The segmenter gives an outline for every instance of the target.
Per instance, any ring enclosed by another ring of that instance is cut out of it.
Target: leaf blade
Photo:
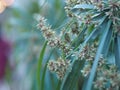
[[[61,86],[61,90],[73,90],[74,86],[72,86],[76,84],[75,83],[78,79],[79,74],[80,74],[79,70],[81,70],[84,64],[84,61],[82,60],[74,60],[72,63],[72,67],[73,67],[71,71],[72,72],[67,72],[67,73],[64,78],[63,81],[62,85]]]
[[[106,38],[112,23],[112,22],[113,21],[109,20],[107,25],[106,30],[103,34],[102,39],[101,37],[101,41],[96,54],[95,59],[93,63],[92,69],[91,70],[90,75],[88,79],[87,85],[85,89],[86,90],[91,90],[93,81],[95,76],[96,71],[99,59],[103,49]]]
[[[94,6],[91,4],[87,5],[89,4],[79,4],[77,5],[76,5],[72,8],[75,9],[94,9]]]
[[[39,59],[38,60],[37,71],[36,75],[37,83],[37,89],[40,90],[41,85],[40,87],[41,84],[40,73],[42,65],[42,63],[45,52],[47,45],[47,40],[44,44],[44,45],[40,53]]]
[[[45,83],[44,85],[45,81],[45,78],[47,67],[48,62],[53,52],[53,49],[50,53],[50,55],[49,55],[47,60],[45,64],[45,65],[42,76],[41,85],[41,90],[44,90]]]
[[[115,62],[119,70],[120,70],[120,36],[118,34],[115,41]]]
[[[103,48],[104,52],[103,50],[102,53],[105,57],[107,56],[110,45],[113,33],[113,31],[114,30],[110,29],[107,36],[105,41],[106,41]]]

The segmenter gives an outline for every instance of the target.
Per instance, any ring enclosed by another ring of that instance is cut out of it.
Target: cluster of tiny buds
[[[57,61],[53,60],[51,60],[49,61],[47,66],[50,71],[56,73],[58,78],[58,79],[62,80],[64,78],[65,74],[68,70],[70,71],[69,67],[70,69],[70,60],[65,60],[61,58],[58,58]]]
[[[99,3],[104,0],[66,0],[67,5],[82,4],[90,4]]]
[[[95,89],[102,90],[107,88],[107,90],[119,90],[120,88],[119,89],[120,85],[120,72],[118,72],[117,67],[114,65],[108,64],[104,61],[106,61],[101,54],[100,59],[98,63],[98,66],[96,74],[97,75],[95,80],[93,84]],[[82,60],[86,60],[86,62],[82,70],[81,71],[82,75],[85,77],[89,75],[93,62],[95,56],[97,43],[96,45],[92,44],[94,45],[89,46],[91,45],[86,45],[83,49],[79,56],[80,59]]]
[[[87,61],[84,67],[81,71],[81,72],[83,75],[85,77],[89,75],[92,65],[93,61],[91,62]],[[99,69],[104,66],[105,63],[103,62],[105,61],[103,57],[102,56],[101,54],[100,59],[98,65],[97,71],[99,72],[100,70]],[[94,57],[95,57],[95,56],[94,55]]]
[[[74,17],[76,16],[72,13],[71,9],[72,8],[68,6],[64,6],[66,7],[64,8],[66,12],[68,17]]]
[[[96,10],[101,11],[109,7],[111,9],[109,10],[115,11],[112,9],[118,9],[119,6],[120,8],[120,1],[118,0],[108,0],[107,2],[104,0],[66,0],[67,6],[66,5],[66,10],[69,16],[73,16],[71,17],[76,16],[74,14],[70,12],[70,6],[71,8],[74,7],[76,5],[86,3],[86,4],[90,4],[94,5],[95,9],[98,9]],[[111,13],[106,13],[109,14],[111,15]],[[69,10],[68,8],[69,6]],[[107,4],[109,5],[106,5]]]
[[[74,22],[71,28],[71,32],[74,34],[79,34],[79,30],[77,29],[79,29],[79,25],[78,22]]]
[[[65,2],[66,4],[71,6],[75,5],[78,1],[79,0],[65,0]]]
[[[106,90],[120,90],[120,72],[118,72],[117,67],[114,65],[104,65],[107,67],[101,67],[101,71],[100,69],[99,72],[97,70],[97,77],[94,83],[94,88],[96,88],[100,90],[102,90],[106,88],[108,89]],[[110,68],[105,68],[108,67]]]
[[[65,55],[68,55],[72,49],[71,50],[70,46],[61,41],[60,39],[56,37],[57,38],[51,39],[49,40],[48,45],[50,45],[52,47],[56,46],[63,51]]]
[[[46,24],[46,19],[44,17],[40,17],[38,20],[38,22],[37,26],[39,30],[40,28],[44,36],[47,40],[49,40],[55,37],[55,33],[51,28],[51,26]]]
[[[120,1],[119,0],[115,0],[115,1],[110,0],[109,3],[110,10],[107,12],[106,13],[106,14],[109,18],[110,19],[113,21],[113,27],[114,33],[120,34],[120,17],[119,19],[120,11]]]
[[[85,65],[84,67],[81,71],[81,72],[84,77],[88,76],[88,74],[89,74],[91,69],[91,65],[89,64]]]
[[[120,88],[120,72],[118,71],[116,66],[115,65],[107,64],[105,61],[105,60],[101,54],[100,59],[98,63],[98,66],[96,74],[96,78],[93,84],[95,89],[102,90],[107,88],[107,90],[119,90]],[[85,77],[89,75],[92,65],[90,62],[87,62],[84,67],[81,71],[81,72],[83,75]]]
[[[89,74],[94,60],[95,59],[95,55],[97,50],[98,43],[96,41],[95,43],[91,45],[87,44],[83,49],[79,55],[80,60],[85,60],[86,62],[85,66],[84,67],[81,71],[81,72],[85,78],[88,74]],[[104,65],[104,61],[105,61],[102,55],[101,54],[100,59],[98,65],[99,68],[98,69]]]
[[[66,0],[66,4],[70,6],[71,4],[71,6],[77,4],[95,4],[96,3],[97,4],[102,2],[104,0]]]
[[[59,36],[57,36],[53,30],[52,30],[50,25],[47,25],[46,20],[45,18],[40,16],[40,19],[39,17],[37,26],[40,30],[41,28],[41,30],[43,34],[43,35],[48,42],[48,46],[49,45],[52,47],[56,47],[56,46],[62,50],[63,50],[64,53],[67,54],[71,51],[70,46],[66,45],[63,41],[61,41]]]
[[[93,61],[95,56],[96,50],[96,46],[95,45],[91,45],[90,47],[90,45],[86,45],[82,50],[79,55],[80,60]]]

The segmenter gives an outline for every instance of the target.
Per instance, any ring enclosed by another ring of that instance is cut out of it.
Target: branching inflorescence
[[[66,72],[70,66],[70,61],[68,60],[63,60],[62,58],[58,58],[58,60],[57,61],[51,60],[50,60],[48,64],[48,68],[51,72],[55,72],[57,75],[59,79],[63,79],[65,75]],[[70,69],[69,68],[69,70],[70,70]]]
[[[118,68],[114,63],[109,63],[107,56],[109,56],[107,55],[113,51],[108,48],[108,50],[105,42],[103,45],[104,50],[105,48],[106,53],[104,53],[102,49],[101,52],[97,52],[99,48],[98,49],[99,45],[102,41],[101,42],[101,37],[104,36],[103,32],[105,32],[107,26],[109,21],[112,21],[112,25],[111,23],[109,28],[108,36],[105,37],[107,43],[108,41],[108,47],[112,46],[111,41],[108,37],[115,39],[114,37],[120,34],[120,1],[118,0],[66,0],[66,3],[65,10],[67,14],[70,19],[68,23],[68,24],[61,29],[61,34],[57,35],[54,30],[51,29],[51,26],[46,23],[46,19],[42,17],[39,18],[37,27],[40,29],[48,43],[51,47],[56,47],[60,49],[65,55],[64,59],[60,56],[57,61],[51,60],[48,63],[48,69],[53,72],[56,73],[59,79],[63,80],[65,75],[66,75],[67,70],[69,70],[68,68],[72,67],[71,63],[76,61],[74,60],[76,59],[71,58],[70,57],[74,56],[77,57],[77,60],[81,61],[85,61],[84,66],[80,71],[81,74],[82,72],[82,76],[86,78],[90,75],[91,69],[94,63],[95,58],[97,53],[100,53],[101,57],[100,55],[98,61],[98,66],[96,70],[96,73],[94,81],[94,82],[91,83],[94,85],[94,89],[102,90],[106,89],[107,90],[119,90],[120,88],[120,71],[119,73]],[[68,59],[67,59],[69,56],[69,61]]]

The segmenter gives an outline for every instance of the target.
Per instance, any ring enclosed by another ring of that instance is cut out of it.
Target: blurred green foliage
[[[44,40],[39,30],[38,31],[36,25],[37,23],[35,19],[36,15],[36,14],[40,14],[44,16],[48,19],[48,23],[52,25],[52,28],[59,28],[60,24],[66,22],[67,18],[64,9],[64,4],[65,6],[64,0],[47,0],[43,1],[37,0],[32,0],[30,1],[24,1],[26,2],[24,6],[21,4],[25,2],[23,1],[21,1],[16,4],[20,4],[18,6],[16,5],[12,7],[8,8],[9,17],[8,18],[5,23],[5,29],[8,36],[9,38],[10,36],[12,43],[13,41],[13,49],[11,58],[15,65],[14,71],[12,72],[13,76],[11,80],[15,78],[17,78],[12,82],[13,86],[12,85],[13,90],[16,90],[16,88],[19,88],[19,90],[37,90],[37,83],[36,76],[38,61],[40,51],[43,44]],[[58,56],[58,51],[56,50],[52,50],[53,55],[51,56],[49,49],[47,47],[45,56],[43,60],[41,71],[42,72],[39,77],[43,77],[45,80],[46,81],[42,80],[42,85],[44,89],[45,90],[56,90],[58,83],[57,84],[58,80],[54,77],[54,75],[50,73],[43,70],[44,67],[46,67],[45,62],[46,62],[51,58],[57,58]]]

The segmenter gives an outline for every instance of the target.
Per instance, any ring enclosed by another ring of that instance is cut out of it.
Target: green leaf
[[[110,29],[112,22],[113,21],[109,20],[105,29],[101,29],[104,30],[103,35],[102,35],[100,43],[97,51],[95,59],[93,63],[92,70],[91,68],[90,76],[89,76],[85,90],[91,90],[93,82],[95,75],[97,67],[99,60],[101,54],[105,43],[107,41],[105,41],[107,37],[107,35]]]
[[[106,57],[108,54],[108,52],[112,38],[113,33],[113,29],[112,31],[111,27],[107,35],[104,45],[103,50],[105,51],[102,51],[102,54]]]
[[[61,82],[59,79],[58,84],[56,88],[56,90],[60,90]]]
[[[72,70],[66,73],[66,74],[64,78],[61,86],[61,90],[74,90],[75,89],[77,84],[78,84],[78,79],[81,73],[80,74],[80,70],[83,68],[84,62],[84,60],[74,60],[72,63]]]
[[[118,34],[115,40],[115,62],[119,69],[120,71],[120,36]]]
[[[40,90],[40,89],[41,85],[40,87],[41,83],[40,74],[42,66],[43,56],[44,58],[45,51],[47,44],[47,40],[44,44],[44,45],[40,53],[39,59],[38,59],[37,72],[37,89]]]
[[[46,63],[45,64],[45,65],[42,76],[41,85],[41,90],[44,90],[45,82],[45,78],[47,67],[48,62],[53,52],[53,49],[50,53],[50,55],[49,55]]]
[[[88,31],[87,34],[89,35],[94,29],[95,25],[93,24],[88,27]]]
[[[41,90],[44,90],[45,82],[45,77],[47,68],[47,64],[49,60],[48,60],[45,65],[42,76],[41,85]]]

